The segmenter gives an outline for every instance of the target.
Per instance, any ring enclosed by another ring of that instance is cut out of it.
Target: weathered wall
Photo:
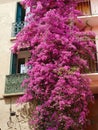
[[[17,105],[16,100],[17,102],[17,97],[7,97],[7,98],[0,100],[0,126],[1,130],[31,130],[30,126],[28,125],[28,121],[30,110],[27,108],[29,108],[29,104],[19,105]],[[15,115],[11,116],[11,121],[10,118],[10,107],[12,110],[12,112],[15,112]]]

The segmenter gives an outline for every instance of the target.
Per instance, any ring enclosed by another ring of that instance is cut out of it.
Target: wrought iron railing
[[[6,76],[5,87],[5,94],[4,92],[5,96],[7,94],[16,94],[24,92],[24,88],[20,86],[22,85],[21,84],[23,80],[24,79],[28,76],[25,74],[10,74],[12,75],[8,75]]]
[[[23,27],[24,27],[25,23],[24,21],[19,21],[21,22],[16,22],[12,23],[12,29],[11,36],[14,37],[20,32]]]
[[[15,94],[18,95],[19,93],[23,93],[24,92],[24,88],[22,87],[21,86],[22,81],[29,76],[26,75],[28,74],[10,74],[12,75],[8,75],[6,76],[5,89],[5,93],[3,94],[7,95],[11,95]],[[89,62],[88,60],[89,64],[89,69],[87,70],[82,70],[81,73],[94,73],[98,72],[98,62],[95,60],[90,59],[92,58],[88,58]]]
[[[90,58],[88,58],[88,60],[89,68],[88,73],[94,73],[98,72],[98,64],[97,59],[94,60]]]
[[[91,7],[91,3],[90,0],[85,0],[79,3],[78,4],[76,9],[82,12],[81,16],[82,15],[92,15]]]

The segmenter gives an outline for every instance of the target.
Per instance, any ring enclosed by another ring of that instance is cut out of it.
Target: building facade
[[[11,48],[14,42],[16,34],[23,28],[25,16],[28,11],[29,10],[24,10],[20,4],[19,5],[19,0],[0,0],[0,42],[0,71],[0,117],[1,121],[0,122],[0,126],[1,130],[15,130],[13,129],[22,130],[28,130],[32,129],[28,124],[27,114],[28,112],[26,108],[30,104],[26,104],[23,106],[17,106],[17,105],[16,101],[18,97],[22,95],[24,90],[20,87],[20,85],[22,81],[26,76],[27,69],[25,65],[26,61],[30,58],[30,53],[25,50],[23,50],[19,53],[17,55],[11,53]],[[91,85],[90,86],[93,93],[95,97],[95,103],[89,105],[90,111],[90,113],[89,118],[91,119],[91,123],[90,127],[86,130],[97,130],[98,128],[98,123],[97,125],[98,119],[98,9],[97,4],[98,6],[98,0],[84,0],[84,2],[79,3],[77,7],[78,10],[82,11],[83,14],[77,18],[81,19],[82,23],[76,22],[78,26],[86,31],[91,31],[95,32],[96,36],[95,38],[96,50],[95,54],[96,56],[96,61],[92,61],[91,59],[87,59],[89,60],[90,67],[90,71],[86,75],[92,79]],[[20,110],[21,112],[21,117],[20,114]]]

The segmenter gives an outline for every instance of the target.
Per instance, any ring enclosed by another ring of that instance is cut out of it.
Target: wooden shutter
[[[21,3],[17,3],[17,7],[16,18],[16,22],[19,22],[17,23],[24,21],[25,13],[25,9],[19,4]]]
[[[12,74],[16,74],[17,66],[17,54],[11,54],[11,64],[10,62],[11,66],[10,73]]]

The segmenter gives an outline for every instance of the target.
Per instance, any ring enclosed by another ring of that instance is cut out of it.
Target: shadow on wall
[[[32,102],[34,103],[29,103],[19,104],[19,105],[16,103],[17,99],[17,97],[9,97],[11,98],[7,98],[6,97],[5,102],[8,106],[9,103],[9,109],[8,107],[9,111],[9,117],[7,123],[6,121],[7,126],[7,130],[14,130],[12,129],[19,130],[32,130],[33,128],[34,127],[28,124],[30,123],[28,123],[32,116],[32,111],[35,109],[36,103]]]
[[[9,120],[7,122],[8,130],[16,129],[17,130],[24,130],[24,129],[28,130],[32,130],[33,128],[34,127],[28,124],[28,123],[30,119],[32,116],[32,111],[35,109],[36,103],[32,102],[34,103],[30,102],[32,103],[27,103],[20,105],[22,104],[18,105],[16,103],[16,99],[18,98],[14,97],[16,98],[7,98],[5,101],[6,104],[9,104]],[[90,124],[85,130],[98,130],[98,94],[97,94],[93,96],[95,97],[95,102],[94,104],[90,104],[89,107],[90,113],[88,117],[89,118],[91,123]],[[1,130],[1,127],[0,129]]]

